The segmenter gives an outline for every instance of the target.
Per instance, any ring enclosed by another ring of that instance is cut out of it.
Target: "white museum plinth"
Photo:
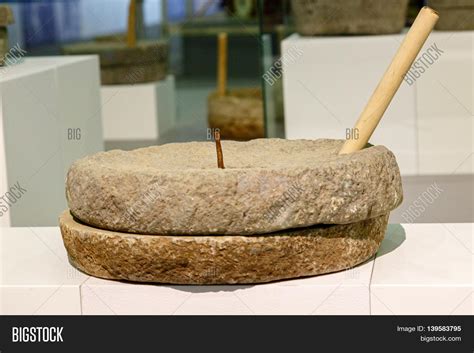
[[[0,198],[17,183],[27,191],[7,209],[0,218],[0,226],[49,226],[56,225],[58,216],[66,207],[64,183],[67,170],[73,161],[86,155],[103,150],[99,72],[98,58],[94,56],[59,56],[55,57],[33,57],[25,59],[15,65],[7,66],[0,69]]]
[[[173,75],[168,75],[164,80],[148,83],[120,85],[102,85],[101,91],[103,122],[104,141],[141,141],[156,140],[175,126],[176,109],[175,96],[175,80]]]

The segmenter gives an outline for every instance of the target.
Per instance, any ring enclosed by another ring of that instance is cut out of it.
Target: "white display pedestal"
[[[176,110],[175,97],[175,81],[173,75],[168,75],[166,79],[157,82],[129,85],[102,85],[101,90],[104,140],[109,141],[157,140],[162,135],[174,127],[175,123]]]
[[[389,225],[384,241],[375,258],[350,270],[319,276],[254,285],[220,285],[200,286],[139,284],[98,279],[79,272],[68,263],[66,253],[58,227],[40,228],[0,228],[0,314],[81,314],[90,315],[113,314],[177,314],[311,314],[315,315],[336,314],[355,315],[366,314],[421,314],[442,315],[451,314],[474,315],[473,292],[472,237],[474,224],[431,224]]]
[[[371,282],[371,314],[378,315],[474,315],[474,291],[473,241],[474,223],[460,223],[458,224],[405,224],[394,226],[387,232],[386,237],[376,256]]]
[[[402,175],[448,174],[457,173],[474,173],[473,158],[462,163],[474,150],[472,140],[474,135],[472,115],[473,89],[473,31],[459,32],[432,32],[421,54],[434,43],[444,52],[411,86],[404,81],[371,139],[372,143],[385,145],[396,154]],[[301,37],[295,34],[282,41],[282,53],[293,53],[292,60],[283,60],[283,71],[286,137],[291,139],[304,138],[345,138],[346,129],[353,127],[358,117],[386,69],[404,37],[404,34],[375,36],[323,37]]]
[[[115,314],[130,315],[134,314],[147,315],[309,315],[370,315],[369,289],[371,274],[374,262],[368,261],[362,265],[346,271],[326,275],[254,285],[219,285],[205,286],[130,284],[90,277],[81,287],[82,305],[83,315],[111,315]]]
[[[0,259],[0,315],[81,315],[81,308],[80,285],[89,277],[74,268],[69,264],[67,255],[57,227],[34,227],[30,228],[0,228]]]
[[[64,192],[64,182],[67,170],[73,161],[88,154],[103,150],[100,101],[99,91],[100,83],[98,58],[94,56],[79,56],[69,57],[50,57],[27,58],[17,65],[4,67],[0,76],[0,112],[1,116],[0,131],[0,198],[13,189],[17,183],[27,191],[16,192],[20,197],[9,205],[4,200],[0,201],[2,215],[0,219],[0,226],[35,226],[56,225],[58,216],[66,207]]]

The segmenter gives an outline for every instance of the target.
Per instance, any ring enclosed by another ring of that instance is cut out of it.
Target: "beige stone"
[[[126,42],[116,41],[106,42],[100,41],[82,42],[64,46],[63,51],[67,54],[96,54],[100,56],[101,65],[104,66],[114,65],[137,64],[164,61],[168,56],[168,46],[166,41],[162,41],[140,40],[135,47],[127,47]]]
[[[183,236],[145,235],[114,232],[90,227],[74,220],[67,210],[60,216],[60,226],[65,246],[69,255],[70,262],[79,269],[91,275],[102,278],[133,281],[184,284],[213,284],[258,283],[297,277],[317,275],[347,269],[365,261],[375,254],[384,236],[389,215],[383,215],[372,219],[346,225],[318,226],[257,236]]]
[[[208,97],[208,122],[210,127],[220,129],[221,138],[236,140],[249,140],[264,137],[264,124],[263,103],[261,89],[257,88],[241,88],[229,90],[225,96],[219,96],[216,91]]]
[[[211,142],[176,143],[128,151],[117,150],[98,153],[76,161],[67,173],[66,194],[70,211],[84,223],[100,228],[135,233],[156,234],[255,234],[320,224],[344,224],[356,222],[386,214],[402,202],[402,189],[400,173],[394,155],[385,146],[374,146],[351,154],[337,155],[344,141],[327,139],[311,140],[258,139],[247,142],[222,141],[225,169],[218,169],[215,145]]]
[[[427,4],[435,10],[439,8],[462,7],[468,8],[474,6],[474,5],[472,0],[427,0]]]

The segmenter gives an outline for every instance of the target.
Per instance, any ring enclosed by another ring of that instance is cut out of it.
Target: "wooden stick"
[[[223,153],[221,144],[220,133],[217,129],[214,134],[215,142],[216,142],[217,162],[218,168],[223,169],[224,169]]]
[[[218,78],[217,87],[217,91],[219,96],[225,96],[227,89],[227,77],[228,55],[228,38],[227,33],[219,33],[218,38],[218,65],[217,80]]]
[[[360,116],[356,124],[354,129],[359,134],[352,134],[351,138],[346,140],[339,154],[345,154],[354,152],[364,148],[378,124],[391,101],[401,84],[404,78],[417,56],[439,17],[437,13],[430,8],[425,6],[420,11],[415,21],[408,32],[391,63]]]
[[[135,47],[136,45],[136,0],[130,0],[128,16],[128,20],[127,39],[127,46],[130,47]]]

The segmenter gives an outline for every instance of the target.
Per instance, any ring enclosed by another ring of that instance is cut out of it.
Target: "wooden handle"
[[[360,116],[355,126],[359,134],[351,134],[358,137],[346,140],[339,154],[345,154],[354,152],[364,148],[374,131],[395,94],[402,83],[404,77],[410,68],[417,56],[439,17],[437,13],[430,8],[425,6],[420,11],[413,24],[404,39],[396,54]]]
[[[217,76],[218,80],[217,85],[217,91],[219,96],[225,96],[227,89],[227,76],[228,54],[228,38],[227,33],[220,33],[218,36],[218,68]]]
[[[136,0],[130,0],[128,16],[128,20],[127,39],[127,46],[130,47],[135,47],[136,45]]]

